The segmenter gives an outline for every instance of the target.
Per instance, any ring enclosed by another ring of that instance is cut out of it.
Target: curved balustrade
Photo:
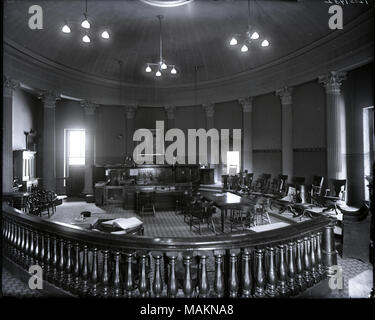
[[[295,296],[323,279],[336,260],[332,231],[335,222],[329,218],[323,217],[278,229],[261,233],[240,233],[221,235],[213,237],[183,238],[152,238],[141,236],[121,236],[86,230],[76,226],[45,220],[38,217],[27,215],[3,203],[3,225],[4,255],[28,271],[29,265],[38,264],[43,268],[43,279],[77,296],[110,297],[240,297],[246,298],[258,297]]]

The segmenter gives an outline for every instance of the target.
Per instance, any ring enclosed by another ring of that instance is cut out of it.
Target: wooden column
[[[240,171],[248,170],[249,173],[253,173],[253,154],[252,123],[253,97],[247,97],[249,98],[239,99],[239,103],[241,104],[243,113],[243,119],[242,142],[242,162],[241,160],[242,166],[242,170]]]
[[[43,187],[47,190],[56,190],[56,166],[55,143],[55,115],[56,101],[61,99],[58,93],[51,91],[44,91],[40,97],[43,102],[43,147],[42,156],[43,167],[42,171],[43,177]]]
[[[81,102],[81,107],[83,108],[85,117],[85,180],[83,192],[85,194],[93,194],[93,166],[95,163],[95,111],[99,106],[91,102],[86,100]]]
[[[12,132],[13,128],[12,123],[12,119],[13,91],[19,87],[19,83],[13,80],[6,76],[3,76],[3,109],[2,113],[3,119],[2,148],[3,153],[2,162],[2,192],[11,192],[13,185],[13,157],[12,136]]]
[[[333,71],[328,74],[319,77],[319,82],[326,88],[326,142],[327,154],[326,158],[327,168],[327,175],[328,179],[346,179],[346,171],[343,164],[344,158],[343,146],[345,145],[346,138],[346,134],[343,129],[344,125],[345,125],[343,116],[345,113],[345,106],[342,102],[341,91],[341,87],[342,81],[346,79],[346,72],[333,72]]]
[[[288,87],[284,87],[284,88],[277,90],[276,93],[281,99],[282,111],[282,174],[287,175],[290,182],[294,174],[293,155],[293,128],[292,105],[292,95],[293,89]]]

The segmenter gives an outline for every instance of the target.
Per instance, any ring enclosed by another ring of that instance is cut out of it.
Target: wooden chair
[[[326,189],[326,190],[324,198],[324,204],[327,208],[322,211],[324,212],[334,209],[337,215],[338,214],[338,210],[341,211],[340,207],[340,203],[345,203],[346,199],[346,179],[332,179],[331,182],[333,188],[331,189]]]
[[[192,227],[197,228],[194,224],[195,223],[199,224],[198,225],[199,234],[201,234],[201,223],[203,222],[204,214],[204,210],[203,206],[201,202],[196,201],[190,206],[189,213],[189,219],[190,231],[192,231]]]
[[[155,214],[155,191],[148,192],[144,191],[141,191],[139,196],[140,198],[140,214],[142,217],[146,209],[151,209],[153,213],[154,216]]]
[[[260,224],[263,225],[265,221],[267,224],[271,224],[271,221],[268,212],[269,207],[270,209],[270,199],[264,198],[260,198],[254,207],[253,213],[254,215],[254,219],[253,219],[255,226]]]
[[[241,226],[243,231],[244,230],[248,227],[250,227],[253,222],[254,217],[252,213],[253,209],[253,207],[249,205],[238,205],[231,209],[230,213],[231,231],[232,233],[233,228],[237,228],[237,226]]]
[[[313,180],[310,191],[310,203],[314,205],[319,205],[319,199],[321,196],[324,179],[324,177],[320,176],[313,176]]]
[[[221,176],[222,178],[223,188],[224,190],[228,190],[228,181],[229,175],[223,175]]]

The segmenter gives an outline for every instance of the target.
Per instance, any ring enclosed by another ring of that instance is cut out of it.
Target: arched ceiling
[[[157,80],[161,87],[169,88],[174,86],[192,84],[196,81],[200,83],[234,76],[277,60],[311,44],[334,32],[328,28],[328,5],[321,1],[261,1],[251,2],[252,25],[256,26],[259,33],[271,42],[271,46],[266,48],[258,46],[251,47],[248,53],[243,54],[227,44],[233,34],[245,32],[247,27],[247,1],[235,0],[195,0],[185,5],[174,7],[164,7],[152,6],[140,0],[88,1],[88,14],[92,27],[90,31],[92,42],[85,45],[81,40],[84,33],[80,25],[83,16],[85,1],[39,1],[44,13],[44,30],[31,30],[28,26],[28,7],[36,2],[11,0],[4,3],[4,42],[9,41],[38,55],[66,68],[105,79],[125,82],[140,86],[151,87],[155,85],[155,78],[144,71],[147,62],[157,62],[159,51],[159,28],[157,15],[163,14],[163,55],[169,64],[175,64],[179,72],[177,78],[164,77]],[[344,26],[370,8],[365,5],[350,5],[344,8]],[[100,39],[100,27],[107,27],[112,37],[108,40]],[[72,27],[71,34],[64,34],[60,31],[66,19]],[[198,73],[195,72],[195,66],[199,66]],[[123,61],[121,69],[118,61]]]

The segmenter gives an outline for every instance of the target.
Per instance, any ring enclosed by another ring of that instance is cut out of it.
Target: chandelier
[[[157,63],[151,62],[153,63],[147,63],[145,70],[148,73],[152,73],[150,72],[155,71],[155,76],[160,78],[165,71],[170,70],[170,74],[175,75],[177,74],[177,69],[176,71],[175,65],[171,65],[167,64],[162,55],[162,47],[163,49],[162,42],[162,21],[163,17],[162,15],[158,15],[160,30],[159,43],[159,60]]]
[[[251,25],[251,19],[250,0],[248,0],[248,28],[245,34],[234,34],[229,43],[230,46],[236,46],[240,47],[240,51],[243,53],[248,52],[249,48],[251,44],[255,43],[259,44],[260,42],[261,47],[267,47],[271,44],[270,43],[267,39],[261,37],[255,27]]]
[[[84,31],[84,36],[83,34],[82,41],[85,43],[89,43],[91,42],[91,38],[89,32],[90,29],[93,29],[89,21],[88,15],[87,4],[87,0],[85,0],[85,11],[83,14],[83,19],[80,24]],[[66,20],[65,23],[61,30],[63,33],[67,34],[71,33],[71,27],[70,27],[68,22]],[[109,39],[110,37],[109,31],[104,28],[101,28],[100,32],[103,39]]]

